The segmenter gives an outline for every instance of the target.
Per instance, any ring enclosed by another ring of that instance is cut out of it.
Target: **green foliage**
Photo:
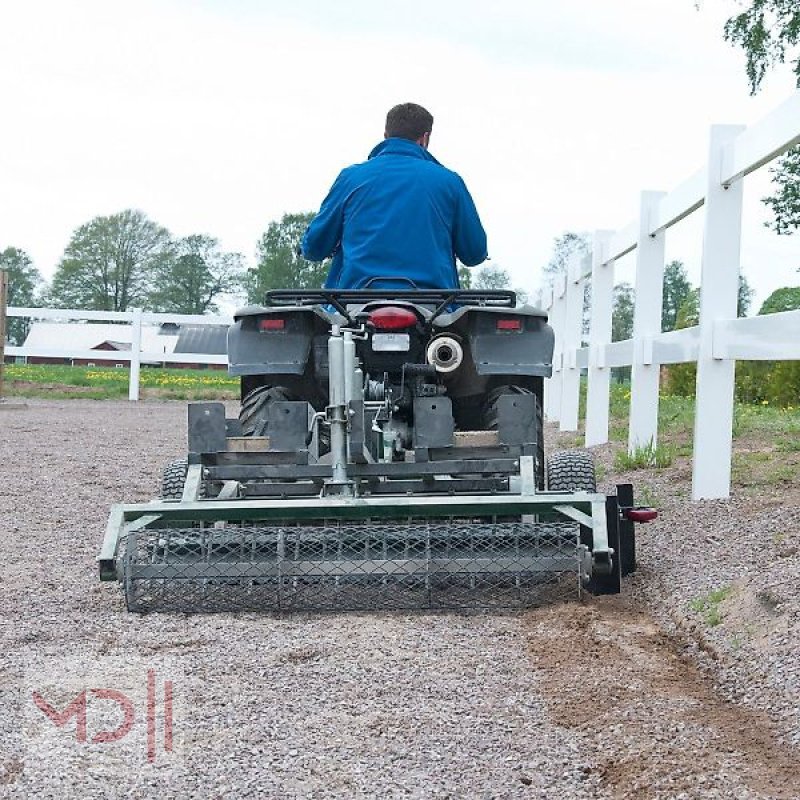
[[[791,53],[800,43],[800,7],[795,0],[751,0],[749,7],[728,19],[724,27],[724,36],[727,41],[742,48],[746,57],[746,72],[752,95],[758,91],[768,70],[785,61],[787,52]],[[800,86],[800,57],[794,60],[794,71]]]
[[[800,6],[796,0],[751,0],[748,6],[740,13],[728,19],[724,28],[725,39],[743,49],[746,57],[746,71],[751,93],[755,94],[759,90],[768,70],[785,62],[787,55],[794,55],[793,68],[800,88]],[[765,224],[779,234],[790,234],[800,228],[800,146],[791,150],[770,169],[776,189],[775,195],[761,199],[773,211],[773,220]]]
[[[38,305],[37,291],[42,283],[42,277],[25,251],[14,247],[9,247],[0,252],[0,270],[7,272],[8,276],[8,293],[7,306],[29,307]],[[21,345],[26,337],[30,326],[29,321],[23,318],[9,317],[7,321],[7,336],[10,343],[14,345]]]
[[[463,265],[458,265],[458,276],[460,289],[472,289],[472,273],[471,269]]]
[[[739,278],[737,302],[737,317],[742,317],[746,316],[751,306],[754,290],[750,287],[749,283],[744,275],[740,273]]]
[[[676,326],[678,313],[692,289],[683,262],[675,260],[666,265],[664,272],[661,331],[673,331]]]
[[[176,241],[171,257],[159,261],[154,272],[155,289],[149,295],[148,306],[150,310],[188,314],[201,314],[218,310],[214,301],[220,294],[235,291],[241,282],[242,274],[242,258],[240,254],[223,252],[215,238],[204,235],[192,235]]]
[[[769,170],[773,177],[773,183],[775,187],[775,195],[762,198],[762,202],[771,208],[774,218],[764,224],[780,235],[789,235],[800,229],[800,146],[792,149]]]
[[[648,486],[643,485],[636,488],[638,496],[637,499],[638,504],[652,508],[659,508],[661,505],[657,496]]]
[[[760,315],[776,313],[793,310],[800,309],[800,287],[783,287],[774,291],[763,303],[758,313]]]
[[[736,398],[745,403],[762,403],[783,406],[793,406],[800,405],[800,361],[781,361],[777,362],[763,361],[753,362],[739,361],[736,366]],[[760,315],[800,309],[800,287],[783,287],[773,292],[764,302],[759,312]]]
[[[661,444],[656,445],[651,441],[646,444],[635,448],[630,452],[622,450],[615,455],[615,468],[620,471],[655,468],[662,469],[671,466],[674,455],[672,449]]]
[[[309,289],[321,288],[326,278],[330,262],[329,260],[318,263],[307,261],[297,253],[304,232],[315,215],[312,211],[301,213],[284,214],[280,222],[272,221],[257,244],[257,255],[258,261],[256,267],[248,270],[243,283],[250,303],[262,303],[265,292],[271,289],[281,289],[286,288]]]
[[[171,258],[173,249],[169,232],[146,217],[142,211],[127,210],[107,217],[97,217],[80,227],[73,233],[52,281],[48,302],[57,307],[70,307],[94,310],[124,311],[139,304],[145,304],[154,278],[164,261]]]
[[[692,363],[669,365],[665,371],[666,375],[665,390],[668,394],[686,397],[693,397],[695,393],[696,375],[696,365]],[[700,292],[699,288],[690,290],[676,314],[675,330],[691,327],[699,324],[699,312]]]
[[[103,367],[87,367],[64,365],[19,365],[11,364],[6,366],[7,391],[9,395],[54,398],[109,399],[128,396],[129,369],[125,368]],[[228,375],[224,370],[207,369],[199,370],[144,367],[140,374],[140,385],[143,397],[152,396],[169,399],[228,399],[239,398],[239,379]]]
[[[722,615],[719,607],[721,603],[731,595],[733,590],[731,586],[725,586],[712,590],[706,595],[692,600],[689,604],[690,609],[698,613],[702,614],[706,624],[712,627],[719,625],[722,621]]]
[[[472,288],[479,290],[489,290],[508,289],[511,284],[511,277],[509,272],[505,269],[497,265],[489,265],[479,268],[475,273]]]
[[[635,296],[633,287],[626,283],[621,283],[614,286],[613,295],[612,322],[612,341],[622,341],[632,338],[633,334],[634,312]]]
[[[775,364],[770,373],[767,388],[767,398],[770,403],[783,407],[800,405],[800,361],[782,361]]]
[[[548,263],[543,269],[545,286],[552,286],[556,276],[566,273],[569,262],[574,253],[585,254],[590,253],[590,239],[588,234],[569,231],[554,239],[553,251]]]

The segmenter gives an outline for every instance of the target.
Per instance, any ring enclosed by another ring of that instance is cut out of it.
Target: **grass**
[[[707,625],[714,627],[720,624],[723,618],[719,607],[722,602],[732,594],[732,587],[728,585],[713,590],[703,597],[693,599],[689,604],[691,610],[701,614]]]
[[[671,466],[673,459],[673,452],[671,448],[662,444],[655,445],[651,441],[645,445],[637,447],[631,452],[623,450],[616,454],[614,463],[617,470],[624,471],[652,468],[661,469]]]
[[[638,488],[638,496],[637,500],[639,504],[652,508],[659,508],[661,504],[653,491],[648,487],[643,485]]]
[[[5,366],[5,392],[8,396],[56,398],[114,399],[128,397],[129,373],[127,368],[29,364],[25,365],[12,364]],[[140,374],[140,388],[142,397],[157,397],[163,399],[232,399],[239,396],[239,379],[229,376],[226,371],[210,369],[201,370],[142,367]]]

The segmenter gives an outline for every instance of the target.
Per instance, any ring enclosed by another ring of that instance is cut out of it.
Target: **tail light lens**
[[[285,321],[283,318],[267,317],[259,320],[258,325],[260,331],[282,331],[285,327]]]
[[[497,331],[522,331],[522,320],[518,318],[502,318],[497,320],[496,327]]]
[[[404,308],[394,307],[383,307],[370,312],[368,319],[371,324],[378,330],[402,330],[416,325],[418,319],[416,314],[412,311]]]

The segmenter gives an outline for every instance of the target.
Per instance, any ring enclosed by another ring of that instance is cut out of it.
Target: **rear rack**
[[[346,304],[364,303],[375,300],[384,300],[393,301],[400,300],[423,304],[433,304],[437,306],[434,317],[451,305],[511,308],[516,306],[517,301],[516,292],[509,290],[392,289],[386,290],[354,290],[324,289],[304,290],[282,289],[268,291],[265,297],[265,306],[331,305],[339,312],[347,317]]]

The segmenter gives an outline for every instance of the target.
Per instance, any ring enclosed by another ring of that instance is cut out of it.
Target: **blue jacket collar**
[[[402,155],[430,161],[439,164],[438,160],[425,149],[414,142],[402,138],[393,137],[385,139],[372,149],[369,155],[369,159],[385,154],[390,155]]]

